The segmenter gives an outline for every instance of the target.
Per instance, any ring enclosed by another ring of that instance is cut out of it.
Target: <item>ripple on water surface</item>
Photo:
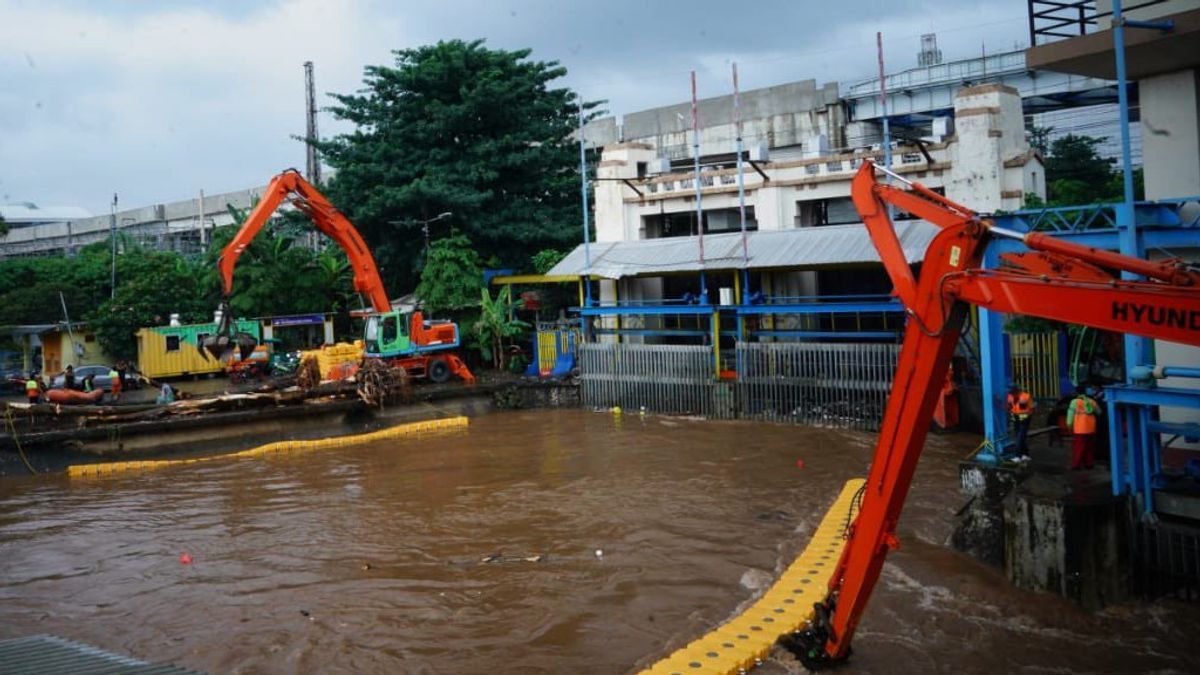
[[[865,434],[750,423],[709,423],[568,411],[502,413],[475,419],[464,433],[267,458],[220,461],[91,481],[44,477],[0,481],[0,638],[49,631],[136,656],[216,672],[621,672],[686,641],[733,613],[794,556],[844,480],[864,471],[873,439]],[[1171,642],[1195,616],[1188,608],[1162,604],[1088,616],[1050,598],[1014,591],[993,573],[939,546],[957,506],[955,462],[972,440],[945,436],[930,441],[901,531],[907,545],[892,559],[863,625],[851,672],[895,672],[896,659],[936,670],[986,672],[999,662],[1008,667],[1185,668],[1189,654]],[[1088,646],[1085,656],[1060,648],[1073,642]],[[791,666],[769,662],[764,670],[780,672]],[[1146,629],[1148,615],[1162,630]],[[500,562],[479,563],[495,553]]]

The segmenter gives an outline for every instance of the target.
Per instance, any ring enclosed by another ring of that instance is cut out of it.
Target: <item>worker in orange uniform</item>
[[[1068,406],[1067,417],[1067,424],[1072,428],[1073,436],[1071,469],[1090,469],[1094,466],[1097,423],[1097,418],[1100,413],[1099,407],[1096,401],[1088,395],[1085,388],[1079,387],[1076,391],[1076,396]]]
[[[28,403],[35,404],[39,402],[40,397],[42,390],[42,386],[39,379],[36,374],[31,372],[25,383],[25,390]]]
[[[1009,389],[1007,403],[1009,414],[1013,424],[1016,448],[1015,453],[1019,458],[1028,456],[1027,437],[1035,405],[1031,394],[1020,387],[1015,383],[1011,383]]]

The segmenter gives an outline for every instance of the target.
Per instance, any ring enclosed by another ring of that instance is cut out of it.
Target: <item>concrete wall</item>
[[[765,143],[769,148],[802,147],[806,151],[823,144],[829,148],[844,148],[845,115],[840,102],[837,82],[818,86],[813,79],[743,92],[739,101],[743,123],[743,139],[746,147]],[[657,156],[682,162],[693,155],[691,102],[685,102],[626,114],[619,124],[614,116],[595,120],[585,126],[584,135],[588,145],[605,146],[623,142],[649,143],[657,149]],[[736,132],[732,94],[698,100],[701,155],[731,154],[735,149]]]
[[[188,241],[194,246],[206,240],[208,231],[216,227],[233,224],[233,217],[228,213],[227,204],[242,209],[248,209],[257,201],[263,191],[264,187],[254,188],[205,196],[201,219],[199,198],[122,210],[116,213],[116,225],[118,232],[144,244],[164,249],[179,250]],[[15,229],[0,243],[0,259],[15,256],[69,254],[88,244],[106,240],[110,234],[112,223],[109,214],[80,220]]]

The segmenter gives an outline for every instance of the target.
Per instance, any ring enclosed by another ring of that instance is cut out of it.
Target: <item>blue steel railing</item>
[[[1117,211],[1122,205],[1118,203],[1101,203],[1081,206],[1049,207],[994,214],[990,216],[997,225],[1022,232],[1035,231],[1057,233],[1073,233],[1112,230],[1117,230]],[[1145,225],[1191,228],[1200,227],[1200,196],[1138,202],[1134,206],[1135,223],[1140,226]]]

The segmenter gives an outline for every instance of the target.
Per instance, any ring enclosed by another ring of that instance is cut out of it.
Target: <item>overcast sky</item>
[[[647,0],[448,0],[397,2],[342,0],[200,1],[108,1],[0,0],[0,202],[33,202],[43,206],[76,205],[104,214],[115,191],[123,209],[259,185],[283,168],[304,166],[303,145],[290,137],[304,131],[303,61],[315,62],[319,106],[331,103],[325,92],[349,92],[359,88],[365,64],[392,64],[391,50],[453,38],[485,38],[492,48],[533,48],[533,58],[560,61],[570,72],[564,83],[590,100],[607,99],[607,109],[616,115],[688,99],[688,71],[697,70],[701,97],[730,93],[729,62],[738,61],[743,90],[803,79],[849,83],[870,77],[875,66],[875,31],[882,31],[889,72],[915,66],[920,34],[934,31],[947,60],[1009,50],[1028,41],[1025,0],[982,1],[870,0],[694,0],[688,3]],[[347,130],[323,112],[319,122],[322,137]]]

